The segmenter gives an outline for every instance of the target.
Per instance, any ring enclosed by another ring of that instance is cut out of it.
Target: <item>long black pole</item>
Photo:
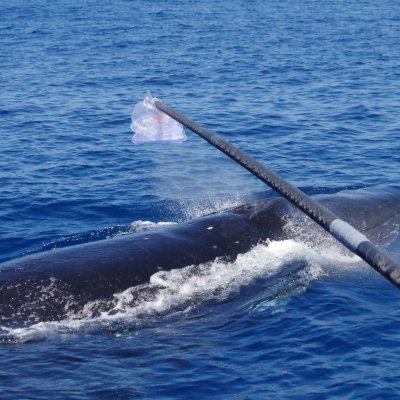
[[[185,126],[194,132],[245,168],[262,181],[268,185],[279,193],[316,222],[351,251],[355,253],[396,286],[400,289],[400,265],[387,254],[376,246],[364,235],[346,222],[340,219],[333,213],[319,204],[297,188],[285,180],[276,173],[263,165],[236,147],[217,135],[210,132],[200,125],[165,105],[160,100],[155,100],[154,105],[160,110]]]

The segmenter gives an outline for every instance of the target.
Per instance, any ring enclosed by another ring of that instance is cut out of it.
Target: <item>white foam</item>
[[[333,274],[340,269],[339,273],[344,270],[356,270],[365,268],[366,266],[358,256],[348,250],[345,246],[340,243],[332,236],[306,216],[297,215],[293,217],[286,215],[286,224],[284,228],[289,237],[294,236],[299,241],[316,252],[319,256],[319,261],[324,267],[325,273]]]
[[[92,313],[97,306],[96,302],[87,304],[79,315],[71,315],[68,319],[57,322],[42,322],[28,327],[12,329],[8,328],[0,328],[1,336],[17,341],[25,341],[36,340],[67,334],[101,328],[113,329],[113,326],[120,324],[130,327],[140,326],[145,321],[178,313],[186,313],[211,300],[217,303],[236,296],[242,290],[258,280],[264,280],[275,276],[280,273],[285,275],[285,267],[299,262],[303,267],[297,276],[302,285],[308,286],[310,281],[317,279],[326,272],[322,267],[325,263],[337,265],[337,253],[324,252],[323,257],[314,249],[292,240],[287,240],[260,244],[245,254],[240,254],[234,262],[228,262],[218,258],[212,262],[169,271],[160,271],[151,277],[150,283],[127,289],[123,292],[115,294],[115,301],[112,307],[98,315]]]
[[[130,225],[133,232],[140,232],[157,229],[176,224],[173,222],[157,222],[157,223],[149,221],[138,220],[133,222]]]

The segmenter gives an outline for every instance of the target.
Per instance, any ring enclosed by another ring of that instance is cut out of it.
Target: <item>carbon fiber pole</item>
[[[227,155],[273,189],[279,193],[316,222],[351,251],[356,254],[397,287],[400,288],[400,265],[387,254],[376,246],[364,235],[346,222],[340,219],[333,213],[319,204],[297,188],[285,180],[276,173],[263,165],[236,147],[214,133],[210,132],[200,125],[165,105],[160,100],[155,100],[154,104],[157,108],[194,132],[218,149]]]

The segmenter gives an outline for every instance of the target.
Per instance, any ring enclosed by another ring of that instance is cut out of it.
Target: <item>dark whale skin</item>
[[[268,240],[283,240],[294,236],[285,227],[289,219],[303,216],[283,198],[274,198],[247,204],[230,210],[148,232],[134,234],[52,250],[23,257],[0,264],[0,321],[21,320],[50,321],[63,319],[69,314],[78,310],[91,301],[111,299],[114,294],[149,281],[152,275],[161,270],[169,270],[211,261],[220,256],[232,261],[238,254],[246,252],[258,243]],[[368,190],[351,191],[317,197],[319,202],[361,231],[378,244],[386,237],[384,232],[393,230],[393,221],[400,216],[400,190],[392,188],[375,192]]]

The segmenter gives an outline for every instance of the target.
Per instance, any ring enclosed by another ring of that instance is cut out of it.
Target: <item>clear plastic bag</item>
[[[149,94],[147,94],[143,101],[137,103],[133,109],[132,116],[131,128],[134,133],[132,138],[132,142],[137,144],[140,143],[158,141],[173,141],[177,142],[186,140],[186,136],[184,131],[182,125],[164,113],[158,110],[154,104],[155,99]]]

